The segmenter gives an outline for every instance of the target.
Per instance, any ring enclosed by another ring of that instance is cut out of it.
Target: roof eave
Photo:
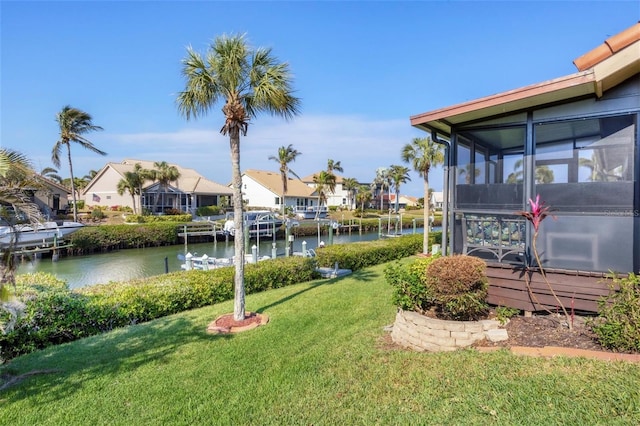
[[[451,133],[451,126],[464,122],[476,120],[523,110],[564,100],[576,98],[596,93],[596,77],[592,69],[536,84],[463,103],[410,117],[411,125],[426,130],[435,130],[448,135]]]

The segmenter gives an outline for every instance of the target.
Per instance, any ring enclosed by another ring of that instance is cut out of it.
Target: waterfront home
[[[233,192],[229,187],[209,180],[191,168],[184,168],[176,164],[168,164],[177,168],[180,175],[177,179],[164,187],[157,181],[147,180],[142,184],[142,193],[135,196],[135,203],[137,207],[141,206],[145,210],[156,214],[161,213],[168,209],[173,209],[188,213],[195,214],[197,208],[203,206],[215,206],[230,205],[230,198]],[[124,178],[126,172],[134,172],[137,163],[144,169],[149,170],[154,169],[154,162],[150,161],[126,159],[119,163],[110,162],[103,167],[88,184],[83,193],[86,206],[104,206],[108,207],[121,206],[133,207],[134,202],[130,193],[126,191],[120,196],[117,190],[118,182]]]
[[[264,208],[276,211],[282,211],[282,203],[287,207],[294,211],[302,209],[318,207],[318,196],[315,191],[315,189],[308,186],[300,180],[288,177],[287,192],[282,200],[283,191],[282,178],[280,172],[275,172],[250,169],[242,173],[242,185],[243,201],[248,208]]]
[[[336,184],[334,192],[327,191],[326,194],[327,199],[326,202],[326,206],[329,207],[355,208],[355,200],[353,196],[351,198],[352,206],[349,206],[349,193],[344,187],[344,178],[336,173],[333,173],[336,178]],[[314,177],[320,173],[318,172],[301,178],[301,181],[311,188],[315,189],[317,185],[314,181]]]
[[[575,60],[576,73],[513,90],[415,115],[410,118],[412,125],[427,132],[432,138],[448,146],[445,204],[449,206],[445,220],[448,233],[443,242],[451,253],[462,253],[482,257],[488,262],[490,279],[490,302],[532,311],[544,308],[556,309],[557,305],[538,275],[530,272],[529,266],[535,267],[532,226],[514,212],[529,210],[528,200],[538,195],[553,211],[554,218],[547,218],[540,227],[537,245],[541,260],[565,305],[580,310],[597,310],[596,300],[607,291],[601,278],[610,271],[621,273],[640,272],[640,163],[638,125],[640,114],[640,22],[616,35]]]

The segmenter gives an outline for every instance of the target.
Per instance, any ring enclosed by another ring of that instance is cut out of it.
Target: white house
[[[435,191],[431,193],[431,205],[436,209],[443,209],[444,193],[442,192],[435,192]]]
[[[264,171],[249,169],[242,174],[242,184],[243,200],[248,208],[264,208],[278,211],[282,210],[281,200],[283,191],[282,178],[279,172]],[[284,197],[284,205],[293,209],[304,207],[312,207],[318,205],[318,196],[315,191],[315,189],[308,186],[300,180],[289,178],[287,184],[287,192]]]
[[[348,207],[349,201],[349,196],[348,191],[344,189],[343,185],[344,181],[344,178],[334,173],[336,177],[336,186],[335,193],[327,192],[327,207],[336,206],[341,206]],[[314,181],[314,176],[318,176],[318,172],[304,177],[301,179],[305,184],[311,188],[316,188],[316,185]],[[355,203],[355,200],[351,199],[351,203]]]

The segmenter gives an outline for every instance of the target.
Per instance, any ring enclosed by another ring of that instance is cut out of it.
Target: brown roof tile
[[[244,171],[244,174],[250,177],[268,189],[276,194],[280,194],[282,191],[282,185],[281,176],[279,172],[264,171],[252,169]],[[309,187],[303,182],[297,179],[293,179],[289,176],[287,187],[288,185],[287,196],[312,197],[315,191],[314,188]]]
[[[611,56],[615,53],[639,40],[640,40],[640,22],[624,31],[609,38],[602,44],[600,45],[576,59],[573,62],[579,71],[583,71],[590,68]]]

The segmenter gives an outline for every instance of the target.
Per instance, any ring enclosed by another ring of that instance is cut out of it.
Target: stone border
[[[445,351],[452,351],[470,346],[479,341],[486,339],[493,341],[508,340],[507,330],[499,328],[499,322],[495,320],[463,321],[440,320],[422,315],[417,312],[398,310],[391,335],[392,340],[397,344],[416,350],[436,352]]]

